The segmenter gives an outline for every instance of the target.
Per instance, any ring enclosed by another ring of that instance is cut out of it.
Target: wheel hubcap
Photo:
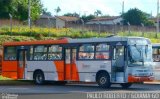
[[[107,79],[105,77],[101,77],[100,80],[100,82],[102,85],[106,83]]]
[[[41,83],[43,79],[41,75],[39,73],[36,78],[36,82],[39,83]]]

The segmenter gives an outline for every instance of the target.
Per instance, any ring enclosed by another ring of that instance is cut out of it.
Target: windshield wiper
[[[145,55],[147,58],[148,49],[148,45],[146,45],[145,48]]]

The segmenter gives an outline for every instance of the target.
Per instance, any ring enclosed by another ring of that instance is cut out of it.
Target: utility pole
[[[31,4],[31,2],[32,1],[28,0],[28,25],[31,30],[31,6],[30,8]]]
[[[123,0],[122,5],[122,16],[124,13],[124,0]]]
[[[101,30],[100,21],[98,17],[98,26],[99,38],[100,36]]]
[[[124,30],[124,19],[122,17],[122,33]],[[123,0],[122,5],[122,16],[124,13],[124,0]]]
[[[9,12],[10,22],[10,30],[12,36],[12,16]]]
[[[49,32],[48,33],[48,37],[50,37],[50,33],[51,23],[50,17],[48,15],[48,26]]]
[[[156,39],[158,37],[159,29],[159,0],[157,0],[157,28]]]

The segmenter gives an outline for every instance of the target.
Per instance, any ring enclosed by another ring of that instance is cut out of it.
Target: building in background
[[[108,18],[102,17],[103,18],[100,17],[93,19],[86,23],[87,24],[96,24],[109,25],[115,25],[113,24],[120,25],[122,23],[123,19],[124,18],[117,16],[113,16],[115,17],[106,17]]]
[[[157,26],[157,17],[151,17],[153,18],[149,18],[149,20],[154,22],[154,26]],[[159,20],[159,25],[160,23],[160,18]]]
[[[40,18],[35,21],[35,25],[37,26],[44,27],[56,27],[56,18],[52,16],[44,15],[44,14],[40,16]]]
[[[74,24],[78,24],[80,19],[76,17],[68,16],[57,16],[55,17],[56,19],[56,28],[62,28],[69,27],[69,26]]]

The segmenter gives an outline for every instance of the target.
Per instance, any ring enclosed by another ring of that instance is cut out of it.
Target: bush
[[[25,41],[36,40],[53,39],[66,37],[73,38],[82,38],[99,37],[105,37],[113,34],[109,33],[102,33],[98,34],[97,32],[93,32],[84,30],[83,31],[78,29],[64,28],[60,29],[52,28],[46,28],[32,27],[32,29],[29,28],[25,26],[14,26],[12,30],[13,31],[11,31],[9,26],[2,26],[4,27],[0,27],[0,43],[2,44],[3,42],[10,41]],[[120,32],[116,34],[120,36],[143,36],[147,38],[150,38],[152,42],[157,43],[159,43],[160,41],[158,39],[160,38],[160,34],[158,34],[158,38],[155,38],[156,33],[154,32],[152,32],[144,33],[144,36],[142,32],[130,32],[132,33],[124,32]]]

